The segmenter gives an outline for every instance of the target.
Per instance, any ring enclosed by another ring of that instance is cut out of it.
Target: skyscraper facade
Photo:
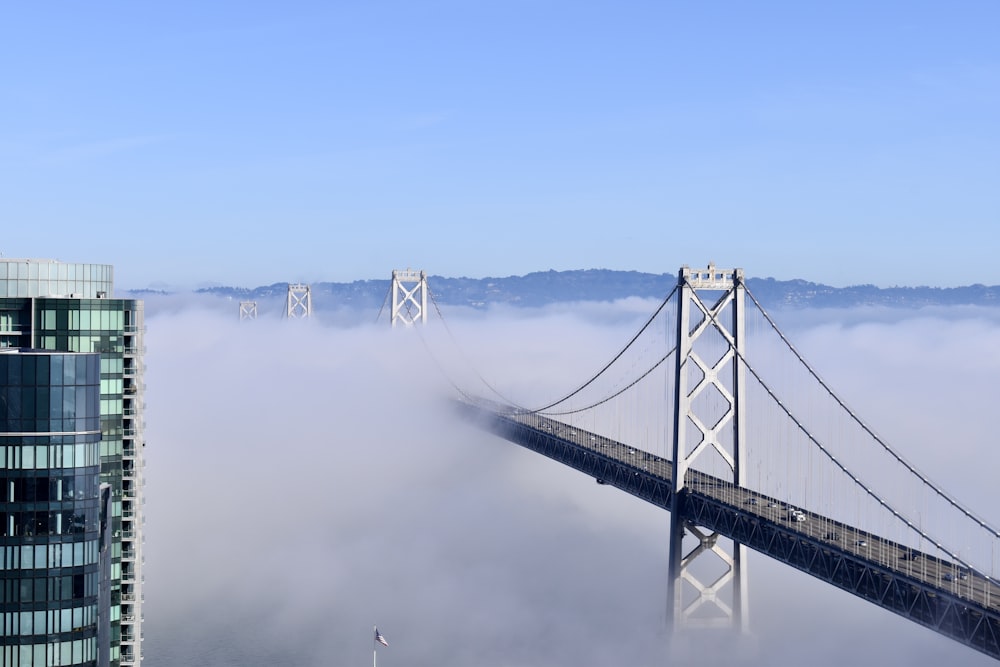
[[[109,628],[110,666],[129,667],[139,664],[142,658],[143,474],[144,460],[143,303],[139,300],[113,298],[113,266],[97,264],[75,264],[33,259],[0,259],[0,348],[18,348],[77,353],[99,354],[100,483],[106,486],[111,500],[107,528],[110,539]]]
[[[0,353],[0,664],[15,666],[83,665],[100,667],[110,663],[110,534],[107,527],[111,488],[100,483],[100,355],[56,353],[5,347]]]

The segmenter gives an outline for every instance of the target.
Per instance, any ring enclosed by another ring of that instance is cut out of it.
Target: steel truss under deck
[[[939,577],[910,572],[900,562],[913,563],[919,559],[935,572],[951,564],[900,544],[890,542],[829,518],[806,512],[809,521],[799,522],[778,517],[777,502],[724,480],[689,469],[687,485],[677,493],[676,508],[684,521],[717,533],[994,658],[1000,660],[1000,587],[979,573],[970,571],[960,586],[943,586]],[[459,402],[461,412],[487,430],[661,508],[669,510],[673,502],[672,462],[619,442],[541,416],[483,401],[479,403]],[[891,558],[867,558],[849,545],[810,534],[803,526],[822,525],[839,534],[865,535],[871,543],[867,551],[891,554]]]

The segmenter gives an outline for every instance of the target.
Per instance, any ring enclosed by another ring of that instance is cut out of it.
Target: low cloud
[[[378,652],[379,665],[730,665],[936,664],[945,661],[979,665],[980,655],[771,560],[750,554],[752,638],[735,647],[720,645],[718,639],[673,646],[665,626],[668,514],[459,420],[451,413],[449,373],[468,365],[499,390],[533,404],[575,387],[622,346],[657,304],[639,301],[530,311],[448,312],[450,330],[390,330],[386,324],[335,326],[329,321],[237,321],[237,312],[222,314],[201,308],[149,309],[147,343],[147,481],[145,649],[147,667],[186,665],[356,665],[370,660],[374,624],[391,644]],[[891,437],[906,442],[914,459],[951,476],[985,453],[986,419],[1000,338],[996,319],[934,313],[890,321],[838,318],[791,323],[803,354]],[[938,425],[933,416],[946,410],[963,416],[959,431]],[[963,440],[960,458],[940,447],[945,432]],[[976,470],[967,490],[978,502],[986,497]]]

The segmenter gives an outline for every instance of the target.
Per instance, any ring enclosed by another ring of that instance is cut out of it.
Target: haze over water
[[[668,634],[664,628],[667,513],[455,419],[441,400],[451,392],[413,331],[389,331],[387,325],[333,328],[313,322],[238,321],[197,307],[157,313],[153,304],[148,329],[148,477],[146,663],[151,667],[182,665],[368,664],[375,623],[391,644],[378,653],[379,665],[668,665]],[[974,462],[988,456],[989,387],[1000,367],[1000,316],[986,309],[788,313],[778,318],[805,356],[891,442],[899,444],[950,490],[987,515],[991,496],[988,472]],[[754,553],[750,557],[752,641],[741,647],[741,665],[802,665],[887,664],[987,664],[986,657]],[[506,310],[473,319],[451,319],[467,356],[500,388],[522,376],[547,377],[555,396],[621,346],[656,304],[643,313],[633,304],[596,304],[580,316],[562,308],[528,313]],[[698,648],[698,664],[733,664],[733,655],[713,641]]]

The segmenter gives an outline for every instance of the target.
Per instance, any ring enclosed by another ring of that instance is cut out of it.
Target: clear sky
[[[118,288],[387,278],[393,268],[418,267],[438,276],[513,276],[537,270],[599,268],[673,273],[681,264],[743,266],[751,277],[804,278],[830,284],[925,285],[1000,284],[1000,38],[1000,5],[993,0],[846,2],[585,2],[557,0],[348,2],[3,3],[0,12],[0,254],[115,264]]]

